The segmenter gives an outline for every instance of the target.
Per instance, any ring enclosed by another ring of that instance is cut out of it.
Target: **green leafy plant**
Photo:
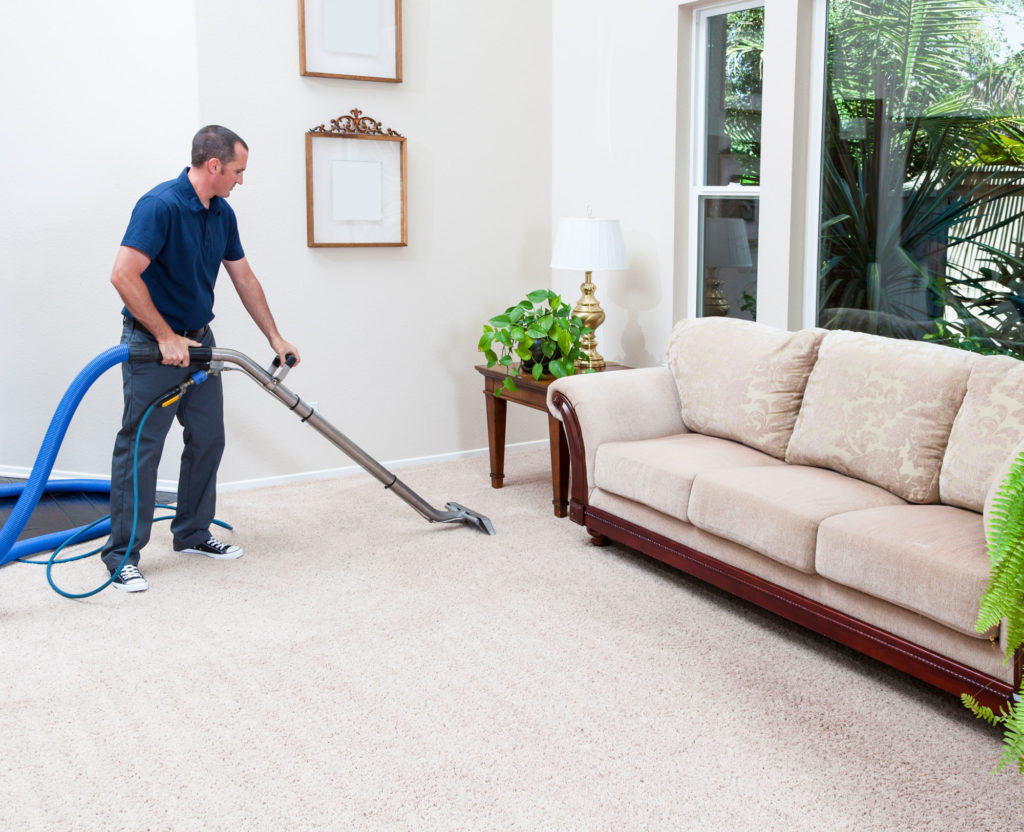
[[[1010,661],[1024,642],[1024,452],[1018,456],[1003,482],[993,502],[988,537],[988,550],[990,561],[990,579],[982,598],[976,628],[980,632],[986,632],[1006,621],[1006,660]],[[980,718],[995,726],[1002,726],[1004,731],[1003,753],[996,770],[1013,763],[1024,775],[1024,703],[1021,690],[1017,694],[1014,701],[1001,708],[998,714],[966,693],[961,698],[965,705]]]
[[[499,364],[507,369],[507,376],[495,395],[500,395],[503,389],[517,391],[514,380],[522,370],[528,370],[535,379],[540,380],[546,373],[558,378],[575,374],[575,361],[584,357],[580,344],[582,335],[591,331],[578,316],[574,316],[569,305],[553,290],[540,289],[527,293],[527,297],[483,325],[483,333],[478,344],[478,350],[484,353],[489,368]]]

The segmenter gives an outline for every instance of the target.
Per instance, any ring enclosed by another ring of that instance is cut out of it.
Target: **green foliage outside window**
[[[725,131],[730,140],[730,152],[740,165],[740,185],[760,185],[760,173],[764,30],[764,7],[758,7],[729,13],[726,38],[725,95]]]
[[[1021,43],[1009,44],[992,15],[1001,12],[1024,13],[1021,0],[832,0],[829,9],[829,42],[826,88],[819,283],[819,323],[825,327],[857,329],[896,337],[927,338],[959,347],[1024,356],[1024,50]]]

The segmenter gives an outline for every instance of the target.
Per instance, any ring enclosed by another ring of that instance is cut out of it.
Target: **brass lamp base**
[[[584,357],[576,360],[575,364],[576,370],[600,370],[605,368],[606,364],[605,360],[597,350],[596,330],[605,319],[605,314],[595,296],[596,287],[591,278],[592,273],[588,270],[585,274],[585,280],[581,287],[582,295],[575,305],[572,314],[582,319],[583,325],[592,330],[581,337],[580,348]]]
[[[727,316],[731,307],[722,292],[721,280],[715,275],[708,277],[703,304],[703,316]]]

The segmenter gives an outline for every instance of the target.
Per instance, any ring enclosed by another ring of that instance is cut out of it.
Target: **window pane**
[[[705,185],[720,186],[731,184],[758,185],[760,177],[760,157],[764,8],[759,7],[707,17],[705,140]]]
[[[818,324],[901,337],[933,339],[970,349],[1024,355],[1024,143],[1024,30],[1019,12],[1003,14],[1004,0],[829,0],[818,297]]]
[[[711,198],[701,198],[702,251],[700,296],[701,316],[726,316],[754,320],[756,316],[757,270],[757,238],[759,199]]]

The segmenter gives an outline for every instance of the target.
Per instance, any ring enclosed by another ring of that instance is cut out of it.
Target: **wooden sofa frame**
[[[585,527],[596,545],[606,545],[611,540],[625,545],[897,669],[955,695],[970,693],[980,702],[994,709],[1002,707],[1020,687],[1024,662],[1024,650],[1018,649],[1014,656],[1014,686],[1007,683],[770,582],[588,504],[588,480],[582,432],[573,406],[565,395],[556,390],[552,393],[551,404],[560,414],[568,445],[571,482],[569,501],[569,516],[572,521]]]

